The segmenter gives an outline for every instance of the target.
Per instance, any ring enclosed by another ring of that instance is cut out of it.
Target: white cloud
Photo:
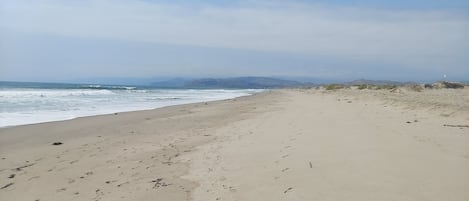
[[[431,10],[391,10],[366,8],[334,7],[318,5],[279,3],[274,4],[256,3],[248,3],[237,6],[194,6],[131,1],[90,1],[81,2],[43,1],[16,1],[4,2],[0,9],[0,26],[7,29],[31,33],[47,33],[61,35],[83,37],[93,37],[124,40],[189,45],[269,51],[342,58],[360,61],[380,62],[402,66],[440,70],[449,66],[456,71],[468,72],[467,67],[469,59],[463,56],[469,54],[469,19],[465,14]]]

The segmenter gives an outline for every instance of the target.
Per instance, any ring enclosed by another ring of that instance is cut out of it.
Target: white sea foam
[[[0,98],[27,98],[42,97],[40,98],[49,97],[55,97],[78,96],[85,96],[104,95],[108,95],[113,94],[113,92],[109,90],[103,90],[105,89],[97,90],[76,89],[70,90],[51,90],[53,89],[41,90],[25,89],[23,90],[0,90]]]
[[[0,127],[55,121],[71,119],[79,117],[113,113],[118,112],[142,110],[157,108],[172,105],[227,99],[243,96],[258,92],[261,90],[170,90],[148,89],[137,89],[134,87],[119,87],[113,90],[108,87],[105,89],[101,86],[96,85],[94,90],[89,86],[85,89],[22,89],[14,88],[0,89]]]

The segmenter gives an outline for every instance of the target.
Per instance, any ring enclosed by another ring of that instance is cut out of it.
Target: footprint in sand
[[[13,185],[15,183],[9,183],[0,188],[1,189],[5,189]]]
[[[39,176],[35,176],[28,179],[28,181],[30,181],[34,179],[39,179],[41,177]]]
[[[126,184],[127,184],[131,183],[127,181],[128,182],[126,182],[121,183],[115,186],[120,187]]]
[[[284,191],[284,195],[285,194],[292,190],[294,188],[290,187],[288,188]]]
[[[107,184],[109,184],[117,182],[119,180],[109,180],[104,182]]]

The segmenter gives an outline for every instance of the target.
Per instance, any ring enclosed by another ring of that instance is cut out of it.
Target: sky
[[[395,0],[391,1],[367,0],[294,0],[290,1],[244,0],[194,0],[190,1],[174,0],[88,0],[79,1],[37,0],[0,0],[0,80],[33,81],[59,81],[94,80],[109,78],[205,77],[264,76],[334,80],[377,79],[404,81],[431,81],[443,79],[444,74],[450,80],[469,80],[469,0]]]

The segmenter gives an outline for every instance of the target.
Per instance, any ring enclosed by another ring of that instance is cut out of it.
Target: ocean
[[[241,89],[237,90],[227,89],[161,89],[143,86],[72,84],[46,83],[4,82],[0,82],[0,127],[4,127],[37,123],[73,119],[73,118],[130,111],[134,111],[152,109],[167,106],[209,101],[228,99],[249,95],[263,91],[255,89]]]

